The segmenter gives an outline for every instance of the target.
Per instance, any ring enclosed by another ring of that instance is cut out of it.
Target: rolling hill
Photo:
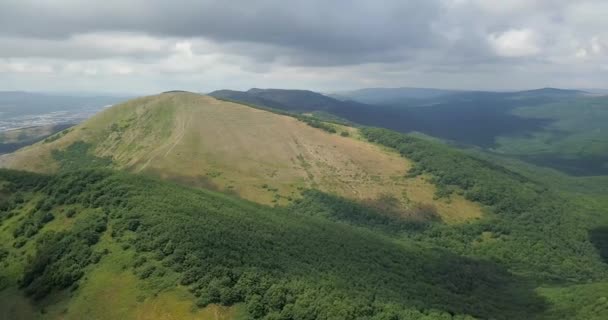
[[[405,174],[411,166],[411,162],[395,153],[363,141],[355,128],[333,125],[341,134],[332,134],[290,117],[191,93],[165,93],[160,95],[135,99],[108,109],[83,123],[49,138],[45,141],[25,148],[0,160],[6,167],[41,172],[55,172],[62,167],[53,155],[56,150],[87,148],[97,157],[110,159],[113,167],[139,173],[149,174],[188,185],[215,189],[236,194],[246,199],[265,204],[286,204],[297,198],[307,189],[312,188],[375,205],[381,202],[393,204],[399,215],[415,217],[420,207],[432,206],[444,221],[460,221],[481,216],[481,207],[457,195],[450,201],[434,199],[435,187],[423,177],[406,178]]]

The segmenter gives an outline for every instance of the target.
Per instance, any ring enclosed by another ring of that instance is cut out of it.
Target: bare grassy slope
[[[480,215],[480,207],[455,195],[451,201],[433,200],[434,186],[422,178],[407,179],[403,176],[412,164],[393,152],[356,138],[356,128],[346,128],[352,133],[350,137],[344,137],[311,127],[293,118],[191,93],[166,93],[159,95],[135,99],[108,109],[63,135],[55,141],[33,145],[4,158],[5,166],[33,171],[46,172],[58,170],[50,150],[65,148],[78,140],[92,143],[96,155],[112,158],[116,167],[130,171],[150,174],[191,185],[233,192],[244,198],[262,203],[286,203],[298,197],[305,188],[315,188],[354,199],[374,202],[378,199],[394,198],[399,201],[403,214],[412,214],[410,209],[420,204],[433,204],[445,221],[456,221]]]

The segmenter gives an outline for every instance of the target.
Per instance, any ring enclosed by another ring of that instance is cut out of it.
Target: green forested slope
[[[393,317],[436,319],[467,314],[484,318],[510,318],[536,314],[543,310],[543,302],[522,278],[515,276],[499,265],[456,255],[447,251],[401,242],[367,231],[289,210],[273,209],[211,192],[190,189],[137,176],[101,171],[76,171],[52,177],[2,171],[3,193],[2,223],[5,240],[2,245],[4,265],[1,269],[4,287],[19,286],[34,302],[69,288],[73,297],[80,293],[77,285],[100,260],[111,259],[112,252],[96,248],[100,236],[109,232],[113,240],[137,251],[136,258],[129,267],[141,279],[162,278],[169,274],[178,274],[175,285],[187,286],[194,295],[196,305],[245,303],[248,315],[255,318],[334,319],[362,318],[385,319]],[[69,215],[74,221],[66,230],[41,232],[45,225],[60,215]],[[24,250],[33,255],[24,261],[20,256]]]
[[[585,219],[584,207],[555,191],[553,187],[441,144],[382,129],[362,128],[361,135],[370,141],[396,150],[415,165],[403,175],[431,177],[438,190],[436,196],[448,200],[456,194],[486,206],[488,213],[479,219],[451,225],[432,219],[415,222],[403,220],[379,206],[370,206],[316,190],[303,191],[303,197],[283,207],[271,207],[249,202],[233,196],[210,191],[193,189],[143,176],[108,170],[113,160],[93,155],[86,143],[77,142],[64,149],[52,150],[51,157],[59,164],[57,175],[40,175],[8,170],[0,171],[0,308],[0,317],[31,319],[77,319],[94,304],[101,310],[127,310],[119,314],[100,311],[95,318],[160,318],[129,313],[133,309],[147,309],[167,293],[180,292],[182,305],[179,317],[174,305],[165,305],[162,313],[182,318],[209,319],[199,313],[219,305],[232,307],[222,318],[292,319],[601,319],[608,310],[608,270],[605,259],[606,231]],[[104,292],[104,280],[113,288],[122,285],[105,279],[114,276],[123,283],[121,299]],[[34,310],[29,316],[15,316],[25,302]],[[11,301],[24,294],[27,300]],[[191,311],[184,316],[184,302]],[[134,291],[124,290],[124,286],[139,288]],[[127,307],[122,305],[123,300],[131,301]]]
[[[585,281],[606,278],[606,267],[599,258],[598,250],[589,239],[589,225],[576,210],[582,210],[559,195],[549,187],[487,161],[476,158],[444,145],[383,129],[367,128],[362,133],[370,140],[396,149],[417,163],[409,174],[431,173],[441,196],[448,196],[452,193],[461,193],[468,199],[480,202],[491,207],[494,214],[483,221],[455,227],[440,226],[427,234],[438,244],[453,248],[463,253],[482,255],[508,265],[519,272],[529,274],[538,279]]]

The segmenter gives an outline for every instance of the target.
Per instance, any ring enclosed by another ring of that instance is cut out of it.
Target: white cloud
[[[117,54],[124,54],[166,51],[170,45],[170,41],[155,37],[139,33],[121,32],[97,32],[93,33],[79,34],[74,35],[65,42],[78,46],[93,49],[103,50],[107,52],[113,52]]]
[[[591,51],[595,54],[601,54],[602,52],[603,46],[601,42],[600,41],[599,37],[595,36],[596,37],[592,37],[590,45],[591,49]]]
[[[576,52],[575,56],[578,58],[584,59],[588,57],[587,49],[581,48]]]
[[[519,57],[532,56],[540,53],[541,49],[538,41],[538,37],[535,32],[529,29],[513,29],[497,34],[495,33],[490,35],[488,39],[491,46],[497,55],[507,57]]]
[[[0,60],[0,73],[15,73],[19,74],[26,73],[34,74],[39,73],[50,73],[54,72],[53,66],[49,64],[28,62],[29,61],[17,61],[5,59],[6,60]]]

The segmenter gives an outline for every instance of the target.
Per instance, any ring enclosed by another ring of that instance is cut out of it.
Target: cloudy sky
[[[245,89],[252,87],[300,88],[329,91],[368,87],[395,87],[404,86],[473,89],[516,89],[540,87],[608,88],[608,1],[604,0],[354,0],[315,0],[293,1],[280,0],[216,1],[107,0],[99,1],[64,0],[0,0],[0,90],[71,91],[91,91],[148,93],[172,89],[207,91],[224,88]]]

